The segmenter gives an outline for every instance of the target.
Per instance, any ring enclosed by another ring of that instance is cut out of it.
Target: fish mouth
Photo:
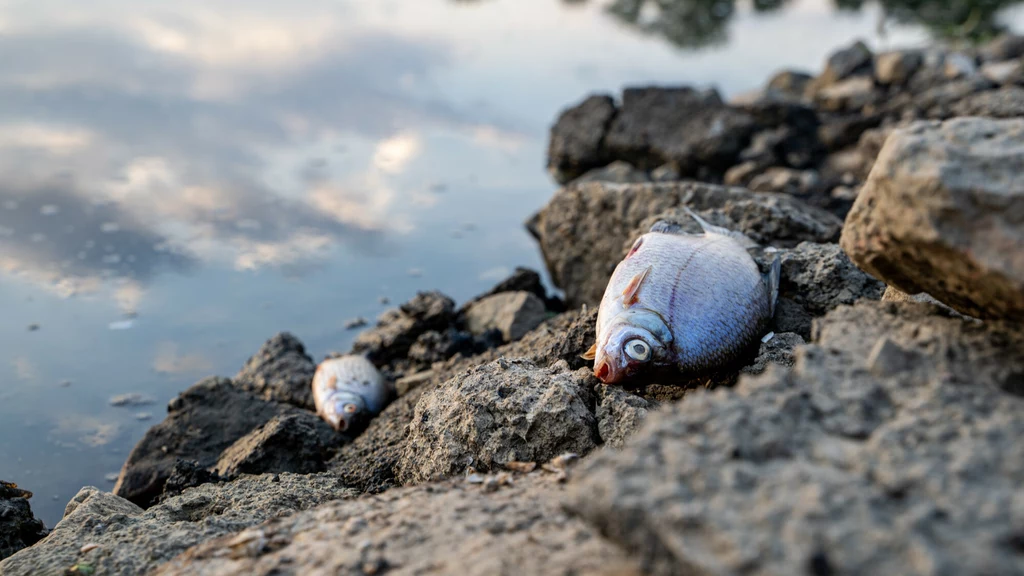
[[[594,369],[594,376],[602,382],[606,384],[615,383],[621,379],[621,374],[616,371],[607,359],[603,359]]]

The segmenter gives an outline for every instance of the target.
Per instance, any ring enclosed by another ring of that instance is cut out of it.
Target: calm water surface
[[[910,17],[880,30],[881,10],[874,4],[838,13],[831,2],[808,0],[753,7],[724,1],[679,3],[680,11],[659,13],[654,2],[351,0],[181,0],[171,3],[142,0],[0,0],[0,405],[0,477],[34,491],[33,507],[50,527],[82,484],[107,488],[132,446],[163,414],[166,401],[204,375],[232,375],[266,338],[283,329],[297,334],[316,358],[347,347],[355,333],[342,329],[346,319],[379,315],[382,296],[399,303],[421,289],[440,289],[461,301],[489,287],[518,264],[541,268],[540,253],[521,225],[557,188],[544,170],[547,129],[560,110],[594,91],[618,92],[625,85],[650,83],[716,86],[727,96],[759,87],[773,71],[785,66],[817,71],[828,51],[862,37],[875,49],[923,43],[931,33]],[[133,391],[153,398],[149,406],[112,407],[108,398]],[[999,16],[1012,24],[1021,18],[1012,10]]]

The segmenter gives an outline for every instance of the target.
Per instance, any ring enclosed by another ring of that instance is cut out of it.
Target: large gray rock
[[[14,485],[0,480],[0,561],[20,550],[34,544],[48,534],[42,522],[33,516],[29,500],[33,494],[19,489]]]
[[[1024,572],[1024,559],[1019,546],[1022,525],[1020,486],[1024,482],[1023,399],[1004,393],[988,371],[962,377],[946,370],[940,356],[958,348],[965,332],[987,329],[959,319],[939,318],[915,335],[909,326],[938,309],[925,305],[865,303],[835,311],[823,320],[819,343],[799,349],[794,369],[771,368],[762,376],[742,378],[736,388],[690,395],[681,403],[650,415],[644,427],[620,451],[599,453],[577,473],[568,507],[641,560],[644,574],[1014,574]],[[1006,352],[997,337],[957,358],[962,365],[980,368]],[[877,324],[870,352],[864,353],[862,324]],[[845,328],[830,330],[831,321],[842,316]]]
[[[219,476],[234,477],[240,474],[260,474],[268,472],[314,473],[324,471],[326,462],[346,439],[335,431],[322,419],[311,413],[295,413],[275,417],[238,440],[222,452],[214,469]]]
[[[474,334],[481,335],[490,330],[498,329],[507,343],[521,338],[547,318],[547,312],[543,301],[532,293],[520,291],[518,292],[504,292],[489,296],[473,304],[465,311],[464,321],[468,330]]]
[[[364,354],[379,367],[406,356],[410,348],[422,334],[430,330],[441,331],[450,326],[455,318],[455,305],[453,300],[439,292],[419,292],[414,298],[398,307],[384,312],[379,318],[375,327],[358,335],[353,344],[352,352]]]
[[[622,104],[605,137],[604,144],[611,157],[626,161],[642,169],[653,169],[667,162],[672,162],[685,174],[696,174],[699,168],[724,169],[731,165],[745,145],[756,127],[755,119],[745,111],[725,105],[714,90],[700,91],[688,87],[676,88],[647,87],[643,88],[627,88],[623,93]]]
[[[742,231],[756,241],[781,246],[792,246],[802,241],[829,242],[838,238],[842,223],[833,215],[785,195],[750,192],[746,190],[687,182],[640,185],[615,185],[595,183],[559,189],[534,221],[543,254],[554,283],[564,290],[568,304],[575,307],[584,303],[595,305],[601,300],[608,279],[638,233],[659,217],[674,209],[677,218],[692,223],[680,208],[686,205],[713,223]]]
[[[284,332],[276,335],[266,342],[233,379],[234,383],[238,388],[249,391],[266,400],[286,403],[310,410],[315,410],[311,389],[311,382],[317,366],[307,353],[301,341],[291,334]]]
[[[572,373],[565,363],[557,363],[550,368],[542,368],[525,359],[500,359],[457,376],[427,392],[420,398],[408,430],[408,438],[399,463],[398,478],[405,483],[423,482],[456,474],[471,466],[479,470],[493,470],[510,461],[547,461],[567,451],[585,455],[599,443],[595,416],[589,407],[593,402],[589,386],[589,370],[583,369]]]
[[[879,300],[884,293],[885,285],[856,267],[837,244],[818,244],[805,242],[792,249],[782,251],[778,256],[781,262],[780,298],[788,300],[801,307],[808,317],[820,316],[843,304],[851,304],[861,299]],[[786,311],[780,311],[777,315],[776,328],[783,332],[794,332],[809,338],[810,324],[798,321],[805,316],[799,315],[786,319]]]
[[[227,534],[237,532],[275,517],[301,511],[332,500],[352,497],[356,494],[331,476],[282,474],[245,478],[229,483],[204,485],[187,491],[145,511],[126,500],[93,487],[84,487],[67,506],[64,516],[46,539],[0,563],[0,574],[7,576],[31,576],[61,574],[75,566],[78,574],[92,573],[105,576],[129,576],[144,574],[196,544]]]
[[[276,416],[300,413],[300,409],[264,400],[235,387],[230,380],[222,378],[208,378],[191,387],[170,402],[165,420],[150,428],[129,454],[114,488],[114,493],[144,507],[151,505],[161,493],[165,482],[172,472],[177,458],[194,461],[204,468],[214,466],[223,451],[239,439]]]
[[[559,182],[565,183],[591,169],[602,166],[607,163],[607,154],[602,145],[605,134],[616,112],[614,101],[610,96],[597,95],[589,97],[578,105],[562,112],[551,132],[548,151],[548,169]]]
[[[872,73],[873,53],[862,41],[858,41],[850,46],[836,51],[828,57],[824,71],[814,82],[820,87],[828,87],[856,75],[868,75]]]
[[[998,120],[968,118],[939,122],[923,122],[893,132],[886,142],[865,185],[849,215],[842,236],[841,245],[859,267],[908,294],[925,292],[963,313],[974,317],[1024,319],[1024,120]]]
[[[213,576],[263,574],[292,575],[319,574],[363,575],[368,574],[566,575],[575,574],[638,575],[635,564],[580,521],[569,517],[558,507],[564,486],[553,481],[554,474],[536,473],[512,477],[510,484],[469,484],[461,480],[390,491],[378,496],[335,502],[198,546],[161,567],[153,575]]]

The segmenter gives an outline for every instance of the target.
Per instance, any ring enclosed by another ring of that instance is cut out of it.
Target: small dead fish
[[[391,399],[393,390],[373,364],[362,356],[352,354],[324,360],[316,370],[312,384],[314,401],[318,415],[339,431],[353,430],[365,424],[374,416],[380,413]]]
[[[683,373],[696,373],[723,366],[764,334],[773,316],[778,293],[780,262],[776,257],[768,274],[762,275],[749,251],[758,245],[742,234],[712,225],[686,208],[687,212],[702,228],[703,234],[688,234],[678,226],[661,220],[636,241],[627,255],[617,266],[607,286],[597,317],[597,343],[582,357],[595,360],[594,375],[605,383],[619,382],[653,368],[674,367]]]

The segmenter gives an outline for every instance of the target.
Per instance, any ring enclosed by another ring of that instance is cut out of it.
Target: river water
[[[107,489],[134,443],[163,416],[167,401],[204,375],[233,375],[263,341],[282,329],[295,333],[317,360],[331,350],[346,350],[356,332],[343,329],[345,321],[360,316],[373,320],[384,308],[382,297],[398,304],[422,289],[440,289],[461,302],[487,288],[520,264],[541,269],[540,254],[522,224],[557,188],[544,170],[547,130],[560,111],[592,92],[617,93],[623,86],[645,84],[716,86],[726,97],[758,87],[782,66],[818,72],[828,52],[860,38],[876,49],[923,44],[935,33],[948,33],[948,23],[906,14],[889,22],[878,5],[867,3],[840,12],[831,1],[805,0],[753,5],[722,0],[684,2],[629,0],[497,0],[474,2],[443,0],[181,0],[171,3],[148,0],[0,0],[0,435],[0,477],[35,492],[32,507],[49,527],[58,522],[66,502],[85,484]],[[111,396],[138,393],[150,404],[112,407]],[[1024,17],[1011,7],[993,18],[1014,25]]]

